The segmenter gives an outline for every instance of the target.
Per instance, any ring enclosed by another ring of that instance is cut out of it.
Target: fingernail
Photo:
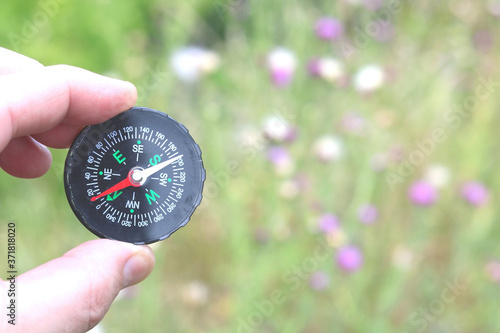
[[[123,282],[123,288],[136,284],[142,281],[150,274],[153,269],[155,261],[154,255],[150,249],[146,247],[142,246],[136,248],[139,249],[129,258],[124,267]]]

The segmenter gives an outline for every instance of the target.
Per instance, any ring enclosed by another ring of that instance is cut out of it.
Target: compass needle
[[[108,195],[112,193],[126,188],[133,185],[128,176],[127,178],[123,180],[117,184],[105,191],[98,195],[93,197],[89,200],[93,201],[91,202],[95,201],[100,198]]]
[[[183,157],[183,155],[179,155],[166,161],[146,169],[142,172],[142,174],[145,178],[149,178],[152,175],[161,170],[167,166],[171,164],[177,160]]]

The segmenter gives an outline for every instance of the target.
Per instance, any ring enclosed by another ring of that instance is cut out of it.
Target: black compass
[[[76,216],[85,227],[99,237],[112,239],[139,244],[147,244],[162,240],[168,237],[175,231],[186,224],[201,201],[205,174],[200,149],[184,126],[166,114],[155,110],[141,107],[135,107],[105,122],[84,128],[70,147],[66,160],[64,174],[64,181],[67,198]]]

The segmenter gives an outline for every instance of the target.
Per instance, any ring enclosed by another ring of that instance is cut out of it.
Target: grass
[[[165,111],[187,126],[201,147],[208,176],[203,204],[190,223],[155,248],[158,263],[152,275],[138,287],[136,296],[116,301],[101,324],[105,332],[246,332],[254,325],[257,332],[492,332],[500,330],[497,318],[500,289],[485,273],[485,264],[500,257],[497,194],[500,184],[495,170],[500,161],[498,133],[499,112],[498,86],[468,114],[453,113],[453,123],[445,116],[455,105],[464,103],[480,83],[479,76],[499,81],[499,35],[494,31],[499,19],[487,12],[488,1],[401,2],[401,11],[390,18],[396,32],[393,40],[384,44],[373,40],[346,59],[337,45],[317,40],[312,29],[318,17],[332,15],[344,22],[349,41],[377,14],[345,2],[256,1],[228,2],[203,0],[178,2],[99,0],[58,5],[45,24],[39,24],[29,37],[22,31],[43,8],[44,1],[6,2],[0,16],[4,24],[0,44],[49,64],[66,63],[132,81],[139,88],[141,105]],[[26,271],[60,255],[84,241],[95,238],[74,218],[64,195],[62,173],[65,151],[54,150],[53,169],[38,180],[20,180],[0,173],[0,220],[4,226],[10,220],[17,221],[20,271]],[[306,75],[307,59],[327,55],[342,59],[350,77],[366,64],[378,64],[392,75],[382,89],[363,97],[349,85],[343,89]],[[249,130],[260,131],[266,116],[281,114],[299,130],[297,140],[286,145],[296,169],[289,175],[278,175],[265,156],[269,143],[248,148],[241,136]],[[168,67],[168,57],[176,48],[195,42],[215,50],[221,57],[221,69],[193,87],[180,82]],[[359,246],[364,256],[363,268],[349,275],[337,268],[334,259],[342,239],[329,239],[326,256],[317,257],[316,249],[329,238],[317,231],[317,218],[326,211],[340,217],[345,242]],[[413,205],[407,197],[408,186],[422,177],[429,165],[444,164],[453,176],[434,206],[424,208]],[[371,169],[373,155],[399,151],[402,164],[439,128],[446,138],[392,188],[386,178],[399,172],[397,159],[380,173]],[[299,64],[293,83],[285,89],[274,88],[262,63],[267,52],[278,44],[295,51]],[[316,139],[328,133],[340,137],[345,146],[345,155],[337,163],[320,163],[311,149]],[[459,195],[459,187],[466,180],[481,180],[492,193],[488,204],[479,208],[470,207]],[[370,122],[369,134],[361,137],[342,130],[341,121],[348,111],[356,111]],[[381,213],[376,225],[364,226],[356,218],[358,206],[367,202],[375,204]],[[319,270],[327,274],[331,282],[325,290],[313,291],[308,282],[310,274]],[[287,198],[279,192],[284,183],[298,177],[306,184],[295,197]],[[481,51],[472,41],[479,31],[489,31],[495,40],[490,51]],[[11,32],[22,38],[15,44]],[[458,281],[463,289],[449,287]]]

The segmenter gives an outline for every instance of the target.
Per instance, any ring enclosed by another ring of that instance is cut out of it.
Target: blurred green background
[[[64,63],[134,82],[139,92],[138,104],[166,112],[187,126],[202,149],[207,175],[204,201],[189,224],[167,240],[153,246],[158,261],[154,271],[145,282],[119,296],[98,328],[104,332],[496,332],[500,331],[500,229],[497,192],[500,187],[497,167],[500,163],[500,68],[499,1],[458,0],[454,1],[294,1],[233,0],[143,1],[90,0],[86,1],[29,0],[3,2],[0,14],[1,30],[0,45],[36,59],[45,65]],[[54,258],[85,241],[95,238],[75,219],[64,194],[62,173],[66,150],[53,150],[53,168],[40,179],[21,180],[0,172],[0,220],[3,227],[11,220],[17,221],[20,271],[24,272]],[[177,77],[169,62],[174,51],[193,44],[215,52],[220,63],[217,69],[188,83]],[[268,55],[277,46],[287,47],[297,60],[290,85],[276,86],[270,77]],[[334,82],[308,75],[308,60],[317,57],[334,57],[344,66],[345,76]],[[315,24],[320,17],[337,18],[344,26],[342,41],[326,41],[316,37]],[[383,71],[383,84],[372,91],[363,91],[356,84],[360,70],[371,64]],[[350,272],[338,261],[347,245],[359,250],[364,260]],[[470,180],[482,183],[489,200],[463,199],[463,185]],[[417,180],[431,185],[432,201],[422,206],[409,191]],[[378,219],[370,224],[360,222],[358,207],[369,203],[378,209]],[[387,37],[371,34],[367,28],[382,19],[389,23]],[[340,225],[327,232],[320,225],[326,213],[336,215]],[[273,137],[275,128],[293,131],[291,138]],[[277,147],[285,155],[282,165],[272,158]],[[326,136],[333,139],[324,147],[317,140]],[[324,150],[333,152],[333,160],[324,161]],[[487,95],[476,99],[478,88]],[[441,140],[431,139],[437,129]],[[346,53],[346,45],[356,52]],[[0,233],[3,244],[5,226]],[[494,82],[486,87],[483,80]]]

